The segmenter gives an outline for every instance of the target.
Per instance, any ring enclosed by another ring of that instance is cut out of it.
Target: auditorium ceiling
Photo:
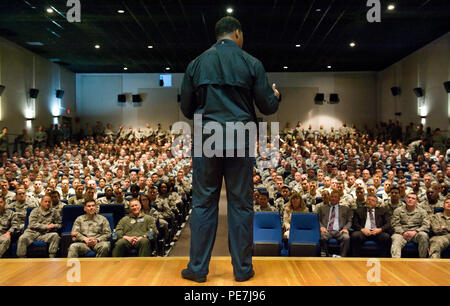
[[[66,7],[68,0],[0,0],[0,36],[5,38],[77,73],[123,73],[126,66],[128,73],[182,73],[190,61],[215,42],[214,25],[219,18],[228,14],[241,20],[244,32],[244,49],[262,61],[267,71],[273,72],[370,71],[382,70],[448,32],[450,28],[450,2],[446,0],[399,0],[395,1],[377,0],[230,0],[81,0],[81,22],[68,22],[66,14],[71,7]],[[366,2],[381,2],[381,22],[370,23],[367,19],[369,8]],[[389,3],[395,3],[395,10],[386,9]],[[227,13],[227,8],[233,8],[233,13]],[[54,12],[47,12],[50,7]],[[352,48],[350,42],[356,43]]]

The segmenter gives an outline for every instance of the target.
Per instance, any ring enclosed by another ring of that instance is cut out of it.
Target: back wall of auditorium
[[[426,127],[439,128],[443,131],[448,131],[450,114],[449,97],[443,86],[444,82],[450,80],[450,32],[445,35],[382,71],[352,72],[328,72],[306,73],[296,72],[268,73],[269,83],[275,83],[284,96],[277,114],[267,117],[258,113],[259,117],[268,122],[279,121],[281,130],[288,121],[293,126],[301,120],[305,129],[311,124],[313,129],[318,129],[321,124],[327,131],[332,126],[338,129],[345,121],[349,126],[355,124],[357,128],[363,128],[365,124],[372,129],[380,121],[386,122],[390,119],[400,121],[404,127],[411,122],[419,124],[422,116]],[[96,121],[112,124],[116,130],[121,123],[125,126],[144,127],[147,122],[154,126],[160,122],[165,130],[175,121],[187,121],[178,109],[177,98],[180,90],[183,73],[172,73],[172,87],[161,87],[159,82],[160,74],[151,73],[145,74],[122,73],[118,74],[76,74],[0,37],[0,84],[6,87],[0,98],[0,125],[8,127],[10,135],[19,134],[26,127],[32,134],[40,124],[47,128],[52,123],[62,123],[62,116],[71,118],[74,132],[89,122],[93,127]],[[317,93],[324,93],[327,100],[331,93],[339,94],[340,104],[314,105],[314,98]],[[422,98],[417,98],[412,89],[417,87],[423,88],[426,95]],[[40,89],[37,99],[31,99],[28,92],[31,87]],[[131,102],[132,94],[140,94],[143,100],[140,104]],[[390,88],[395,86],[401,87],[402,93],[398,96],[393,96]],[[126,94],[129,102],[118,103],[118,94]],[[55,93],[57,89],[64,89],[63,99],[57,99]],[[401,113],[401,117],[394,114]]]

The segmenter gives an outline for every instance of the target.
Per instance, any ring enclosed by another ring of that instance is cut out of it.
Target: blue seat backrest
[[[434,210],[435,215],[437,213],[445,211],[444,210],[444,208],[442,207],[435,207]]]
[[[98,193],[97,196],[97,198],[100,198],[105,196],[105,193]]]
[[[101,213],[101,215],[105,217],[108,221],[110,225],[111,231],[112,234],[114,230],[114,218],[112,213]]]
[[[66,234],[72,232],[72,229],[74,222],[78,216],[85,214],[84,207],[84,205],[65,205],[62,210],[62,227],[61,232]]]
[[[320,228],[318,215],[315,213],[293,213],[291,217],[290,231],[289,244],[297,242],[310,243],[319,243],[320,237]]]
[[[100,207],[100,212],[101,214],[108,213],[112,213],[113,215],[113,224],[114,228],[115,228],[120,220],[121,219],[125,216],[125,208],[123,204],[101,204]]]
[[[271,242],[276,241],[281,243],[282,234],[281,225],[281,221],[279,212],[255,212],[254,217],[254,224],[253,229],[254,237],[254,241],[267,242]]]
[[[31,211],[35,208],[33,207],[28,207],[27,210],[25,222],[24,229],[25,230],[27,229],[29,222],[29,218]]]

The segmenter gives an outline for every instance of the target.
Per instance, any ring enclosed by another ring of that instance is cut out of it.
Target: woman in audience
[[[291,219],[293,213],[307,213],[310,211],[307,207],[305,202],[304,202],[300,193],[294,191],[291,196],[290,199],[285,208],[283,216],[283,228],[284,232],[283,236],[286,240],[287,239],[289,238],[289,234]]]

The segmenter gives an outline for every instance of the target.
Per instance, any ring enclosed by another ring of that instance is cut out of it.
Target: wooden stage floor
[[[75,263],[66,258],[56,259],[0,259],[0,286],[7,286],[80,286],[192,286],[313,286],[423,286],[450,285],[450,259],[379,259],[378,263],[368,262],[369,258],[294,258],[254,257],[253,262],[256,274],[254,278],[244,283],[234,282],[230,257],[213,257],[210,266],[210,271],[207,282],[200,284],[182,279],[180,275],[181,270],[187,266],[188,257],[158,257],[154,258],[84,258]],[[78,275],[80,282],[76,282]]]

